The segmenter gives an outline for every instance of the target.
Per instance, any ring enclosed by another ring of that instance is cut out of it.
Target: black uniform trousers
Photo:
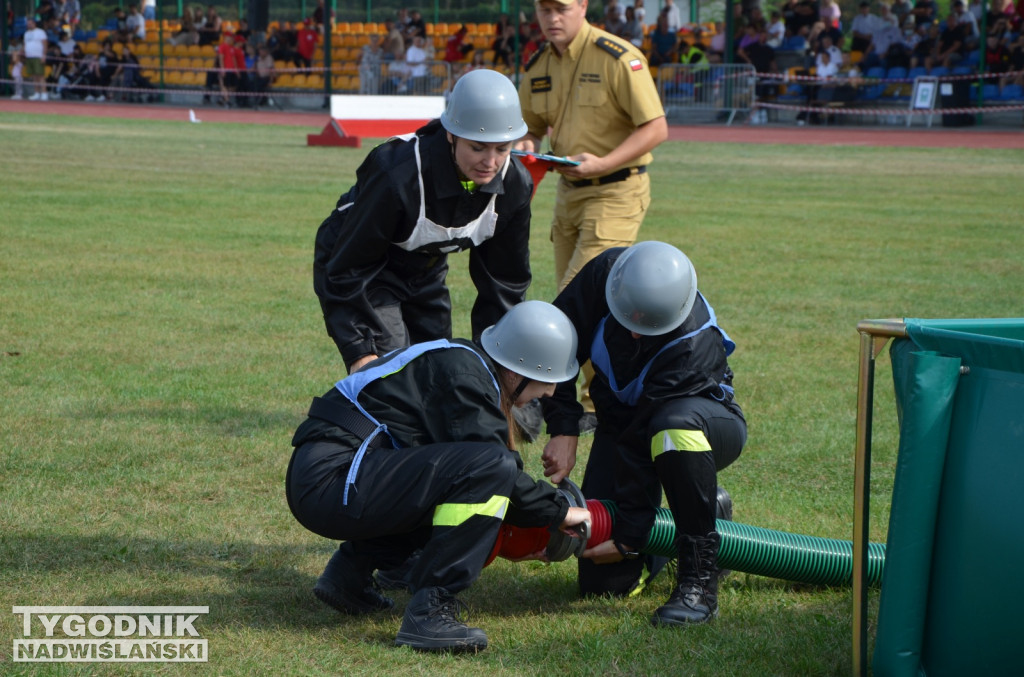
[[[355,484],[350,487],[347,506],[342,504],[345,481],[355,449],[329,440],[305,443],[295,449],[287,473],[286,490],[291,513],[305,528],[327,538],[348,541],[347,548],[370,574],[374,569],[389,569],[403,563],[415,549],[423,549],[410,574],[411,592],[427,587],[442,587],[454,594],[470,586],[479,575],[496,541],[504,511],[497,515],[474,512],[473,506],[488,504],[497,496],[507,499],[519,473],[514,457],[505,447],[496,444],[467,442],[438,443],[405,449],[376,448],[368,451],[362,461]],[[437,507],[453,509],[446,513],[459,515],[457,523],[434,524]]]
[[[619,432],[608,425],[602,426],[601,411],[597,411],[598,423],[581,489],[586,498],[613,500],[620,512],[634,508],[655,510],[660,507],[663,488],[673,515],[677,535],[705,536],[716,529],[717,471],[725,468],[738,458],[746,441],[746,423],[737,410],[704,396],[668,400],[654,412],[647,424],[644,449],[629,449],[618,442]],[[652,556],[610,564],[596,564],[586,558],[578,561],[580,593],[584,595],[614,594],[625,595],[637,584],[646,562],[649,569],[656,565]],[[650,439],[667,430],[703,431],[712,451],[667,451],[651,459]],[[638,549],[646,544],[642,542],[625,544]]]

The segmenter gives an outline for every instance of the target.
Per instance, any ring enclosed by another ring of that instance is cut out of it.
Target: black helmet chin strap
[[[512,401],[513,403],[518,400],[519,397],[525,389],[530,383],[532,379],[522,376],[519,384],[514,391],[511,396]]]

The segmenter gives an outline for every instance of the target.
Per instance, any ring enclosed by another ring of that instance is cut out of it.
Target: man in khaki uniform
[[[560,292],[587,262],[608,248],[633,244],[650,201],[649,178],[646,173],[653,149],[667,138],[667,121],[645,57],[635,46],[586,22],[587,0],[537,0],[536,15],[549,44],[531,59],[519,88],[521,107],[530,131],[516,147],[539,152],[541,140],[551,128],[551,152],[580,161],[580,165],[561,167],[551,236],[554,247],[556,280]]]

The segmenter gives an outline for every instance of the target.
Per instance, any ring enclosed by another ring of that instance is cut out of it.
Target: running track
[[[1024,130],[972,128],[945,128],[938,126],[928,129],[889,128],[752,126],[737,124],[732,126],[670,126],[669,139],[679,141],[787,144],[807,144],[828,146],[953,147],[1007,149],[1024,149]],[[189,108],[137,104],[91,103],[63,101],[36,102],[0,100],[0,112],[70,115],[188,121]],[[271,110],[253,111],[203,107],[194,109],[198,118],[205,123],[225,123],[273,124],[305,127],[310,134],[318,134],[329,120],[327,112],[283,112]]]

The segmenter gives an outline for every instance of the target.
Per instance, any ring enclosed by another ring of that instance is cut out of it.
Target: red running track
[[[669,139],[675,141],[821,145],[826,146],[951,147],[1005,149],[1024,149],[1024,130],[993,130],[982,127],[968,128],[893,128],[753,126],[738,124],[731,126],[669,126]],[[0,103],[0,112],[71,115],[115,118],[189,121],[189,108],[156,105],[52,101],[44,102],[3,99]],[[230,109],[206,107],[192,109],[203,123],[230,123],[273,124],[306,127],[310,134],[318,134],[330,120],[327,112]]]

